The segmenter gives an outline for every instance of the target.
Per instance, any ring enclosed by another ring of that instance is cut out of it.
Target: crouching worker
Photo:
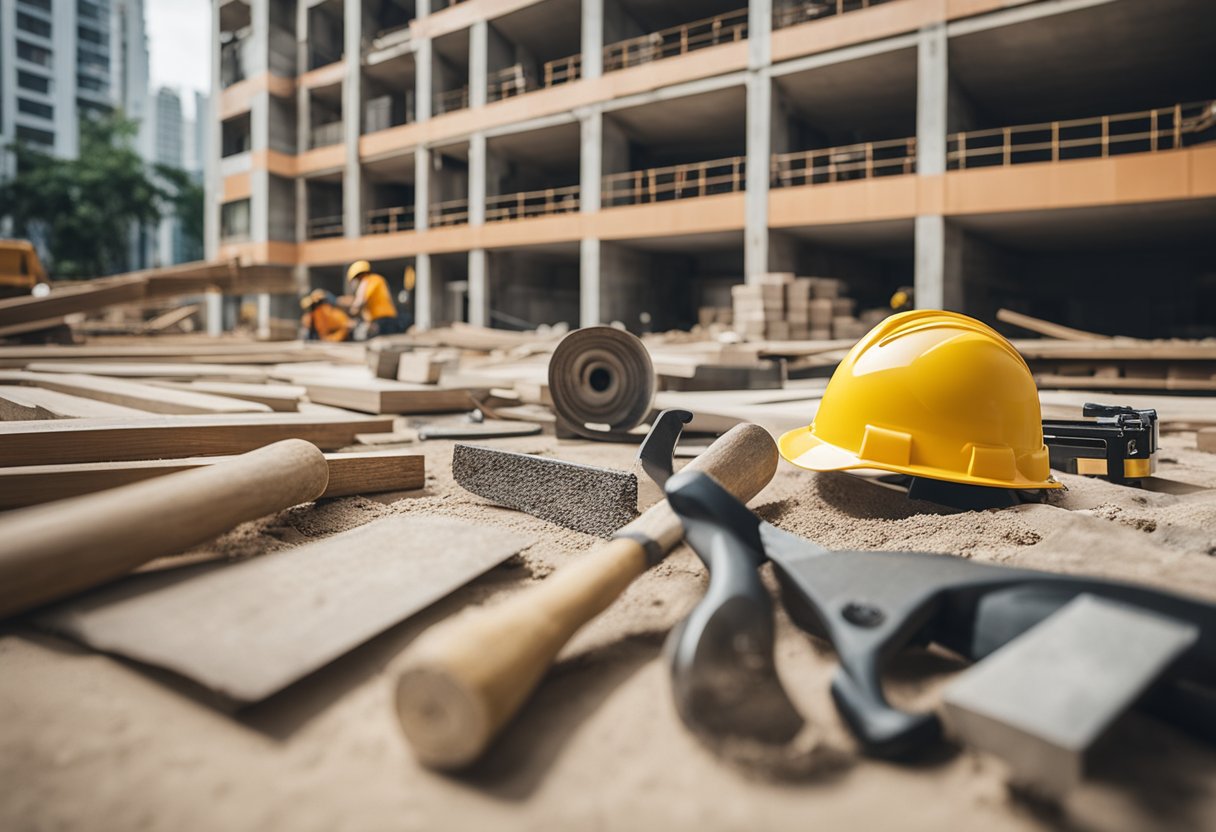
[[[304,339],[337,342],[349,340],[351,333],[351,319],[336,303],[334,296],[328,291],[318,289],[301,299],[301,306],[304,312],[301,318]]]
[[[399,317],[385,278],[371,271],[371,267],[369,261],[357,261],[348,268],[347,277],[354,295],[354,300],[351,306],[351,314],[361,315],[367,323],[367,338],[404,332],[405,328]]]

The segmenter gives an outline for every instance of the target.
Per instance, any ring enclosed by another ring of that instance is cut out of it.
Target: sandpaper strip
[[[34,623],[94,648],[172,670],[242,704],[266,698],[424,608],[532,544],[530,538],[501,529],[440,517],[389,517],[317,542],[217,568],[190,570],[184,577],[166,573],[135,576],[47,610]]]

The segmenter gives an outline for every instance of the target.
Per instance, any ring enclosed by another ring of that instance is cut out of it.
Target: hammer
[[[664,500],[621,529],[612,538],[538,584],[493,607],[470,609],[425,631],[408,649],[396,691],[396,709],[404,732],[420,762],[432,768],[456,769],[474,762],[529,696],[562,648],[579,629],[611,604],[635,578],[670,552],[683,538],[681,521]],[[741,424],[731,429],[685,469],[707,473],[733,495],[746,503],[772,480],[779,456],[770,434],[755,424]]]

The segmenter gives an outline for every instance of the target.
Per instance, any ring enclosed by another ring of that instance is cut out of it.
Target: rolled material
[[[411,644],[396,690],[397,714],[403,730],[420,762],[431,767],[446,769],[460,768],[476,760],[531,693],[566,642],[585,624],[610,605],[636,577],[678,544],[683,535],[680,520],[664,499],[616,533],[617,538],[582,555],[544,581],[490,607],[472,609],[432,627]],[[731,429],[687,467],[706,472],[743,502],[752,498],[772,480],[778,461],[776,446],[768,432],[755,424],[741,424]]]
[[[623,434],[641,424],[651,411],[657,385],[655,371],[649,354],[640,339],[630,333],[607,326],[597,326],[577,330],[565,336],[554,351],[549,364],[548,382],[554,408],[561,425],[574,434],[594,439]]]
[[[0,619],[114,579],[157,557],[178,553],[229,530],[238,524],[318,498],[328,486],[328,465],[322,452],[309,442],[290,438],[224,462],[102,492],[13,512],[0,519]]]

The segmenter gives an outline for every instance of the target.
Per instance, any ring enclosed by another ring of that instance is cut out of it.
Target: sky
[[[162,86],[173,87],[183,94],[183,111],[188,118],[193,116],[193,91],[208,92],[210,85],[211,74],[210,59],[210,33],[211,19],[210,0],[145,0],[145,14],[150,53],[150,71],[152,91]]]

